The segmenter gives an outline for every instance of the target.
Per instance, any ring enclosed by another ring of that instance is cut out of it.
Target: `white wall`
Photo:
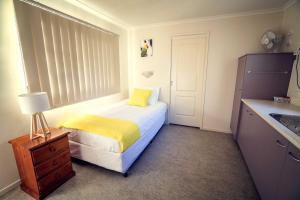
[[[206,32],[210,33],[206,89],[204,111],[203,129],[225,132],[230,132],[230,124],[237,67],[237,59],[244,54],[263,51],[260,42],[261,35],[268,29],[279,30],[282,18],[282,13],[275,13],[271,14],[263,14],[211,20],[186,23],[147,26],[143,27],[139,27],[131,31],[133,45],[133,66],[130,72],[134,78],[130,86],[136,86],[145,85],[147,86],[158,85],[162,87],[161,100],[170,103],[170,80],[171,58],[171,40],[172,36],[184,34],[194,34]],[[140,40],[148,38],[153,38],[153,57],[141,58],[139,54]],[[148,79],[144,78],[140,73],[145,70],[153,70],[155,75]]]
[[[20,114],[16,97],[19,92],[24,91],[24,86],[22,86],[21,71],[19,70],[21,65],[21,58],[18,46],[16,27],[11,25],[14,24],[14,19],[12,2],[7,0],[2,0],[0,3],[0,25],[1,29],[0,34],[0,88],[0,96],[0,137],[0,193],[3,188],[14,182],[18,179],[18,175],[11,147],[8,143],[8,140],[14,138],[25,130],[30,121],[24,116]]]
[[[290,36],[285,39],[284,46],[283,45],[284,51],[295,52],[300,46],[300,1],[296,2],[298,3],[292,5],[292,6],[287,8],[284,12],[282,23],[282,32],[286,35],[291,34]],[[296,70],[295,66],[294,66],[289,87],[288,94],[291,98],[293,104],[300,106],[300,90],[297,86],[296,79]],[[300,67],[300,62],[299,65]]]
[[[18,106],[17,97],[18,94],[25,92],[25,88],[21,69],[22,64],[20,50],[18,44],[18,38],[15,23],[13,4],[12,0],[0,0],[0,25],[1,29],[0,34],[0,85],[1,89],[0,98],[0,170],[0,195],[4,193],[11,184],[17,183],[19,178],[11,146],[7,143],[10,139],[29,131],[29,124],[30,126],[29,116],[25,116],[21,114]],[[58,10],[91,23],[120,35],[120,52],[121,86],[121,93],[107,97],[89,101],[82,103],[56,109],[46,112],[46,117],[51,125],[57,125],[59,121],[70,115],[76,114],[84,109],[100,108],[106,105],[120,100],[128,96],[128,80],[127,71],[128,57],[127,52],[128,48],[127,43],[127,30],[121,27],[108,22],[93,15],[82,9],[68,3],[68,0],[53,1],[51,0],[39,0],[39,2]]]

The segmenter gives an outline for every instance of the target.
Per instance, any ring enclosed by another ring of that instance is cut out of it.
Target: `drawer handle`
[[[51,146],[49,148],[50,152],[55,152],[56,150],[56,148]]]
[[[55,166],[59,163],[56,161],[57,160],[53,161],[53,165]]]
[[[250,114],[248,115],[251,115],[252,117],[253,113],[249,111],[251,110],[246,109],[246,112]]]
[[[300,159],[295,156],[292,152],[289,152],[289,156],[294,160],[297,162],[300,162]]]
[[[280,140],[276,140],[277,145],[283,148],[286,148],[287,146],[288,145],[284,145]]]

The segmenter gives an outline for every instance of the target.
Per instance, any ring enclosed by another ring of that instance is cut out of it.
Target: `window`
[[[38,4],[34,5],[31,3],[15,1],[15,5],[17,21],[24,62],[25,69],[29,92],[34,92],[43,91],[48,93],[50,103],[53,107],[57,107],[112,94],[120,92],[119,42],[118,35],[103,30],[95,26],[42,6]]]

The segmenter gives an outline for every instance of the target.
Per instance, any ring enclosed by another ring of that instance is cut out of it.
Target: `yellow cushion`
[[[152,90],[142,89],[134,89],[134,91],[128,103],[129,105],[140,106],[144,107],[148,105],[148,101],[152,94]]]

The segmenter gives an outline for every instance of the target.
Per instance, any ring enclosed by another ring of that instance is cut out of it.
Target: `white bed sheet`
[[[165,114],[161,114],[158,118],[155,119],[155,122],[152,127],[148,130],[146,134],[129,147],[126,151],[122,153],[118,153],[110,152],[82,144],[70,140],[70,149],[72,157],[106,168],[112,170],[123,173],[127,172],[130,167],[143,151],[149,143],[155,136],[163,125],[165,121]]]
[[[154,105],[150,105],[146,107],[131,106],[127,104],[127,101],[123,101],[123,102],[111,107],[107,110],[103,111],[99,111],[95,110],[88,113],[91,114],[102,116],[127,120],[129,120],[135,123],[139,126],[141,134],[141,139],[147,133],[148,133],[151,128],[156,123],[156,119],[162,115],[165,115],[167,110],[167,106],[164,102],[159,102]],[[69,140],[78,143],[98,149],[102,151],[114,152],[115,153],[120,153],[121,151],[118,141],[111,138],[105,137],[100,135],[92,134],[84,131],[76,130],[72,130],[72,132],[69,136]]]

